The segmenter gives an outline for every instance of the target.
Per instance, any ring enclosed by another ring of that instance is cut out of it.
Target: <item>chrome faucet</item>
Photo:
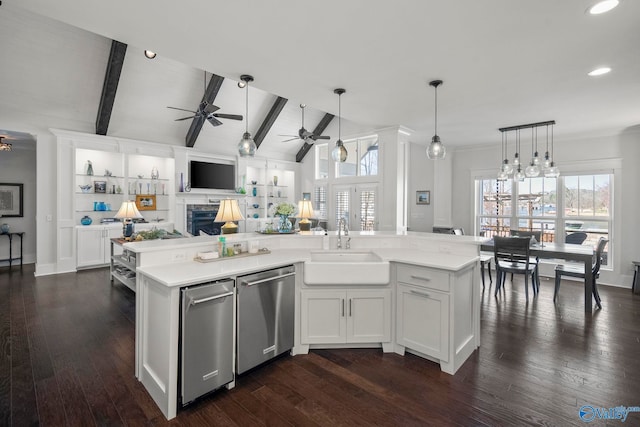
[[[344,217],[339,218],[338,227],[338,234],[337,249],[341,249],[342,247],[342,230],[344,227],[344,234],[345,236],[349,236],[349,232],[348,227],[346,221]],[[350,242],[351,238],[349,237],[346,242],[345,248],[350,250]]]

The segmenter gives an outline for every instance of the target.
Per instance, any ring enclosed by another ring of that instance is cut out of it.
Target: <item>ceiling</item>
[[[254,133],[277,95],[290,99],[258,153],[293,157],[301,144],[283,144],[278,134],[294,134],[300,126],[299,102],[308,104],[304,127],[312,130],[326,111],[337,115],[337,98],[332,89],[343,86],[348,92],[342,97],[343,135],[399,124],[414,130],[413,141],[427,144],[433,134],[434,93],[428,82],[436,77],[445,81],[438,91],[438,133],[446,146],[499,143],[498,127],[556,119],[555,139],[614,134],[640,123],[640,2],[625,0],[613,11],[595,17],[584,12],[592,1],[428,0],[405,0],[398,2],[281,0],[277,2],[189,0],[173,2],[113,0],[108,2],[68,0],[7,0],[0,8],[0,19],[6,21],[5,12],[12,18],[0,28],[0,35],[31,49],[25,61],[40,61],[62,80],[52,79],[36,96],[53,98],[48,108],[66,109],[75,104],[75,112],[83,121],[94,122],[111,39],[129,44],[108,134],[172,143],[184,140],[190,121],[174,122],[182,113],[166,109],[168,105],[194,110],[203,94],[203,69],[227,77],[215,103],[225,113],[244,114],[244,94],[235,84],[241,74],[250,73],[256,78],[250,93],[250,130]],[[195,148],[233,153],[245,123],[227,121],[217,129],[205,123]],[[42,74],[15,66],[10,77],[42,84]],[[601,65],[611,66],[613,72],[593,79],[587,72]],[[14,81],[0,85],[2,93],[20,91]],[[141,52],[146,48],[159,53],[155,60],[146,60]],[[15,47],[2,49],[17,57],[26,56]],[[335,140],[337,129],[334,122],[326,131]],[[52,21],[45,16],[88,31],[92,34]],[[20,22],[29,19],[28,31]]]

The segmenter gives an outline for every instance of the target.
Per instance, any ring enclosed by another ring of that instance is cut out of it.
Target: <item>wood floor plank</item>
[[[481,295],[481,346],[454,376],[442,373],[438,364],[413,355],[383,354],[380,349],[335,349],[313,350],[307,355],[282,357],[237,378],[235,390],[220,390],[179,411],[175,419],[167,421],[134,374],[135,344],[135,294],[126,288],[109,285],[108,269],[85,270],[79,273],[34,277],[32,266],[25,265],[23,270],[0,268],[0,425],[17,426],[38,424],[45,426],[105,425],[158,426],[245,426],[268,425],[324,426],[345,425],[463,425],[486,426],[509,425],[584,425],[577,414],[580,406],[587,404],[605,408],[623,405],[635,406],[640,387],[640,297],[625,289],[602,287],[603,310],[584,314],[581,284],[563,282],[559,304],[553,304],[553,281],[543,281],[540,295],[526,302],[522,280],[509,281],[497,298],[489,285]],[[630,413],[625,425],[640,425],[640,413]]]

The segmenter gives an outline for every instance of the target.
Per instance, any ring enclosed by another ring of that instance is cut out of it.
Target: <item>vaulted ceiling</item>
[[[438,91],[438,134],[451,146],[498,143],[498,127],[555,119],[557,138],[617,133],[640,122],[640,24],[640,2],[623,0],[618,8],[598,17],[585,13],[591,1],[429,0],[406,0],[401,2],[324,0],[320,2],[284,0],[278,2],[189,0],[174,2],[112,0],[108,2],[68,0],[7,0],[0,8],[0,48],[3,59],[0,104],[11,100],[19,110],[45,109],[48,115],[75,113],[75,120],[94,124],[112,39],[128,45],[108,132],[113,135],[171,143],[184,142],[191,121],[175,122],[183,114],[166,106],[196,109],[204,91],[204,70],[225,77],[215,102],[223,113],[244,114],[244,92],[235,85],[241,73],[255,76],[250,93],[250,131],[254,133],[278,96],[289,100],[259,150],[260,155],[293,158],[302,143],[282,143],[278,134],[295,134],[300,125],[299,103],[306,103],[305,127],[312,130],[326,112],[337,114],[336,86],[348,89],[342,99],[343,135],[391,125],[404,125],[416,131],[411,140],[427,143],[433,133],[433,90],[427,82],[438,77],[445,81]],[[196,143],[196,149],[232,154],[246,123],[221,120],[225,123],[217,128],[205,123]],[[585,73],[603,64],[614,68],[610,74],[593,79]],[[159,53],[154,61],[144,58],[144,48]],[[336,139],[337,127],[332,123],[325,133]]]

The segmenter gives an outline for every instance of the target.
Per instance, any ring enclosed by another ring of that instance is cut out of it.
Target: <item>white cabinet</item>
[[[444,361],[448,361],[449,324],[448,320],[449,308],[449,294],[399,283],[397,290],[397,337],[396,342],[401,345],[418,351],[427,355]]]
[[[475,326],[479,319],[478,307],[474,305],[473,266],[454,272],[400,263],[396,267],[396,352],[404,355],[405,348],[417,355],[438,361],[443,371],[453,374],[479,345]]]
[[[89,226],[77,228],[77,266],[80,267],[105,265],[110,262],[110,238],[122,237],[122,226]]]
[[[359,290],[303,289],[301,293],[301,344],[308,344],[377,343],[389,342],[391,338],[391,291],[387,289],[373,289]]]

